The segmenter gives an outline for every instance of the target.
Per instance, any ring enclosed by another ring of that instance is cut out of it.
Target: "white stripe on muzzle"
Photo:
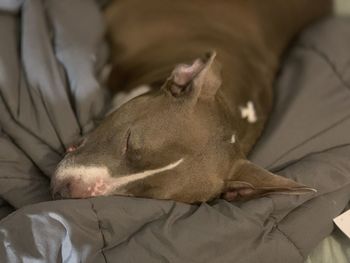
[[[113,188],[116,190],[132,182],[139,180],[144,179],[153,175],[176,168],[181,162],[182,164],[183,159],[181,159],[176,162],[170,164],[161,168],[156,169],[148,170],[142,172],[129,175],[123,176],[113,180]]]
[[[112,176],[107,168],[102,166],[98,167],[81,166],[73,167],[62,167],[57,171],[56,176],[57,180],[74,179],[80,181],[82,185],[88,185],[92,188],[86,190],[94,189],[94,184],[103,185],[105,186],[104,194],[108,194],[123,187],[132,182],[139,180],[144,179],[153,175],[176,168],[183,160],[183,158],[175,162],[160,168],[148,170],[142,172],[126,175],[116,177],[116,178]]]

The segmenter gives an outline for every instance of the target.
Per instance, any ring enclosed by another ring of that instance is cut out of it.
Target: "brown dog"
[[[107,9],[106,14],[113,51],[113,61],[114,69],[111,76],[111,85],[118,91],[129,92],[139,85],[148,84],[153,90],[131,100],[110,115],[76,147],[72,147],[58,167],[52,181],[53,191],[64,197],[82,198],[98,195],[123,195],[176,200],[190,203],[208,201],[223,194],[227,200],[247,199],[271,193],[303,194],[314,190],[291,180],[273,174],[249,162],[246,157],[260,135],[271,110],[273,98],[273,83],[283,52],[293,38],[302,28],[330,11],[331,0],[224,0],[213,1],[205,0],[119,0],[112,3]],[[216,50],[205,55],[208,50]]]

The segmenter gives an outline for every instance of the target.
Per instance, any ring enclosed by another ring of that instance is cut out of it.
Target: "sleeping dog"
[[[221,196],[228,200],[245,200],[272,193],[305,194],[316,190],[291,180],[274,174],[248,161],[246,157],[261,134],[272,107],[273,97],[273,83],[284,51],[295,35],[305,26],[329,12],[331,8],[331,0],[176,0],[120,0],[110,3],[105,12],[113,54],[113,68],[109,83],[111,87],[121,94],[137,94],[137,96],[126,102],[105,118],[97,128],[77,143],[69,147],[52,178],[52,190],[54,194],[66,198],[83,198],[102,195],[119,195],[174,200],[188,203],[205,202]],[[145,84],[150,88],[136,89]]]

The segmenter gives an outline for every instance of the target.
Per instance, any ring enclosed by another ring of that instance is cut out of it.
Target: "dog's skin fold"
[[[244,200],[272,193],[302,194],[314,191],[314,189],[271,173],[249,162],[246,158],[259,137],[267,120],[273,104],[273,83],[281,61],[281,56],[298,32],[310,23],[329,13],[331,9],[331,0],[220,0],[216,1],[202,0],[119,0],[112,3],[105,11],[113,53],[113,67],[109,84],[117,92],[128,92],[138,86],[148,84],[152,90],[127,102],[110,115],[92,132],[83,138],[80,144],[70,148],[52,179],[53,192],[63,197],[82,198],[98,195],[122,195],[175,200],[189,203],[204,202],[220,196],[228,200]]]

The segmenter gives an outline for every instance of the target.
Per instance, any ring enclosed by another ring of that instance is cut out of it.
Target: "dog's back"
[[[253,127],[245,122],[240,123],[240,134],[245,135],[241,141],[244,153],[248,153],[260,134],[272,108],[273,96],[273,82],[279,66],[282,53],[295,35],[305,26],[330,11],[332,0],[220,0],[216,1],[204,0],[150,0],[146,1],[138,0],[116,0],[107,10],[106,15],[110,31],[113,55],[113,69],[109,84],[110,88],[119,91],[124,89],[129,90],[144,84],[159,88],[175,66],[180,63],[189,62],[201,56],[209,50],[216,50],[218,60],[222,66],[222,77],[224,85],[216,95],[225,101],[232,115],[240,115],[237,111],[237,105],[241,105],[250,100],[254,102],[254,107],[259,116]]]
[[[138,0],[116,0],[107,9],[106,13],[113,50],[113,62],[117,69],[112,75],[112,86],[118,89],[163,80],[175,65],[181,62],[188,61],[200,56],[205,52],[213,49],[217,50],[221,60],[229,59],[234,53],[240,53],[244,56],[251,56],[256,60],[263,55],[266,64],[276,67],[279,56],[294,35],[306,25],[329,11],[331,7],[331,0],[222,0],[215,1],[207,0],[150,0],[146,1]]]

